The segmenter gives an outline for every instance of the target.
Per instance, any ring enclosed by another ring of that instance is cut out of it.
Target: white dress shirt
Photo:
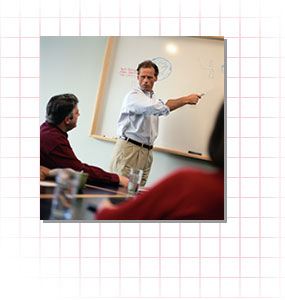
[[[121,136],[135,140],[135,141],[149,145],[153,145],[154,141],[158,134],[159,116],[165,115],[165,116],[169,114],[169,109],[164,103],[161,99],[157,99],[153,92],[144,91],[138,87],[126,95],[123,102],[118,123],[118,136],[121,137]]]

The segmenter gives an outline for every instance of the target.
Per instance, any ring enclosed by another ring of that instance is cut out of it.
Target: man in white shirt
[[[158,128],[159,116],[166,115],[170,112],[187,104],[196,104],[201,96],[197,94],[193,94],[183,97],[169,100],[165,103],[154,95],[153,88],[154,84],[157,80],[159,71],[157,66],[150,59],[139,64],[137,70],[137,78],[139,82],[139,87],[128,93],[123,102],[118,123],[118,136],[120,137],[117,142],[112,156],[110,169],[111,171],[123,176],[129,177],[130,168],[143,169],[143,175],[141,185],[144,186],[147,180],[150,170],[153,158],[152,151],[154,141],[158,134]]]

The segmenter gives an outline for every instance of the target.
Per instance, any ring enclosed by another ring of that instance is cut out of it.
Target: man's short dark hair
[[[137,73],[139,76],[140,69],[143,68],[154,68],[154,75],[157,76],[158,76],[159,72],[158,66],[150,60],[147,60],[142,62],[138,65],[137,69]]]
[[[49,123],[56,125],[60,124],[68,115],[72,120],[73,116],[73,111],[79,101],[77,97],[73,94],[60,94],[62,95],[57,95],[52,97],[49,101],[46,108],[46,118]]]
[[[208,150],[213,163],[215,166],[221,169],[224,169],[224,104],[222,104],[222,105],[217,116],[215,124],[210,138]]]

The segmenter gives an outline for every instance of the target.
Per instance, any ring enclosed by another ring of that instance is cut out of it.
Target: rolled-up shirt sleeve
[[[127,95],[127,98],[125,102],[125,110],[129,113],[139,114],[154,115],[160,116],[169,114],[169,109],[164,103],[161,99],[152,99],[145,96],[145,95],[138,91],[133,91]]]

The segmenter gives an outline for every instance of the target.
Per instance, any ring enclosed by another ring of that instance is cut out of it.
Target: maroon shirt
[[[139,194],[135,197],[120,204],[113,208],[106,208],[99,211],[96,217],[97,220],[224,220],[224,174],[221,170],[216,172],[210,172],[196,169],[182,168],[172,173],[153,186],[148,190]]]
[[[98,167],[90,166],[81,162],[75,155],[72,149],[68,140],[68,135],[56,126],[49,123],[46,120],[40,127],[40,163],[41,165],[51,169],[60,168],[70,168],[76,171],[83,171],[89,174],[88,179],[89,183],[97,184],[99,183],[109,185],[119,185],[119,176],[115,174],[106,172]]]

